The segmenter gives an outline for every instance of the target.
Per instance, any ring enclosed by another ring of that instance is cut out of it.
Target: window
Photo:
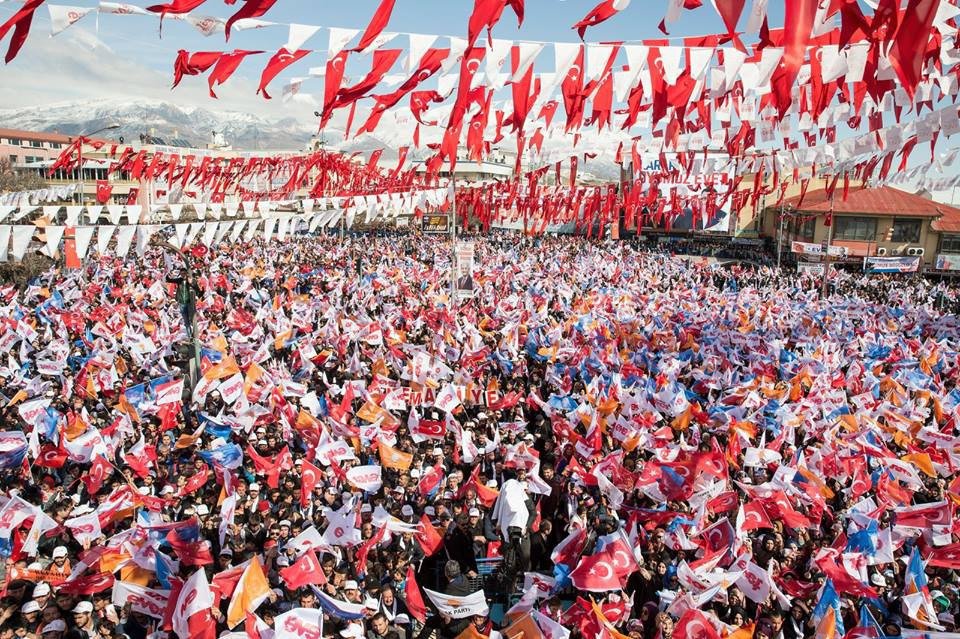
[[[61,149],[62,145],[59,143],[51,143],[50,146],[51,149]]]
[[[875,218],[858,217],[834,217],[834,238],[839,240],[858,241],[875,241],[877,221]]]
[[[946,235],[941,238],[940,252],[943,253],[960,254],[960,235]]]
[[[921,233],[922,221],[918,220],[908,220],[896,219],[893,224],[891,238],[891,242],[897,242],[916,243],[920,241]]]
[[[19,146],[23,143],[20,139],[16,138],[9,138],[8,140],[8,144],[15,146]]]
[[[35,148],[42,148],[42,142],[35,140],[31,141],[30,142],[30,147]]]

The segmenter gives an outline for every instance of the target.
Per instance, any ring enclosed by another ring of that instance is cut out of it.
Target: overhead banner
[[[918,271],[921,263],[921,258],[917,256],[913,257],[871,257],[865,258],[864,266],[864,270],[869,273],[909,273]]]
[[[943,271],[960,271],[960,255],[941,254],[937,256],[935,263],[935,269]]]
[[[792,242],[792,252],[797,254],[817,256],[823,256],[825,252],[825,248],[822,244],[818,244],[799,242]],[[848,254],[848,248],[841,246],[830,246],[826,253],[833,257],[846,257]]]
[[[474,280],[473,276],[475,249],[475,244],[472,242],[462,242],[457,244],[455,255],[455,293],[458,298],[471,298],[474,294]]]

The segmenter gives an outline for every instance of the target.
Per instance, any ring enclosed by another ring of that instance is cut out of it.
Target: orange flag
[[[409,469],[412,463],[413,455],[392,447],[381,441],[378,441],[378,450],[381,464],[383,467],[401,471],[405,471]]]
[[[520,617],[509,626],[500,632],[506,639],[541,639],[543,635],[533,618],[527,613]]]
[[[237,585],[230,602],[227,615],[227,626],[232,629],[245,619],[246,614],[254,612],[259,605],[268,598],[271,592],[270,586],[265,576],[258,556],[254,557],[246,568]]]
[[[207,379],[211,381],[233,376],[238,373],[240,373],[240,369],[234,357],[230,356],[226,356],[218,363],[212,366],[202,375]]]

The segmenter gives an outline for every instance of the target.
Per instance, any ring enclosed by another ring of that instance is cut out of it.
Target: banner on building
[[[793,253],[805,255],[822,256],[825,252],[825,246],[818,244],[799,242],[794,241],[791,249]],[[841,246],[830,246],[827,254],[833,257],[847,257],[848,253],[848,248]]]
[[[909,273],[918,271],[921,263],[921,258],[917,256],[913,257],[871,257],[865,258],[864,265],[864,270],[869,273]]]
[[[472,242],[459,242],[456,247],[454,268],[455,274],[455,293],[458,298],[471,298],[474,294],[474,290],[475,284],[473,275],[475,251],[475,244]]]
[[[937,270],[948,271],[960,271],[960,255],[945,254],[941,254],[936,257],[935,267]]]
[[[422,219],[422,229],[425,234],[445,234],[449,232],[449,216],[445,214],[433,214],[429,215],[424,215]]]
[[[823,276],[824,271],[824,266],[822,263],[802,262],[798,262],[797,267],[797,272],[800,274]]]

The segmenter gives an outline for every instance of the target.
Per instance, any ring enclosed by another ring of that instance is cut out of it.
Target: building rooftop
[[[834,196],[833,209],[836,214],[886,215],[900,217],[917,217],[938,218],[951,224],[954,219],[960,230],[960,209],[934,201],[930,199],[886,186],[865,189],[851,187],[845,202],[842,195],[842,185],[838,185]],[[799,196],[786,199],[784,205],[809,213],[828,213],[832,206],[826,190],[822,189],[806,193],[801,207],[797,207],[801,200]],[[938,222],[934,222],[934,229],[940,230],[937,226]]]
[[[32,131],[4,128],[0,128],[0,138],[13,138],[28,141],[34,141],[54,143],[68,144],[76,139],[77,135],[66,135],[54,132],[44,132]],[[87,138],[94,140],[103,138]]]

